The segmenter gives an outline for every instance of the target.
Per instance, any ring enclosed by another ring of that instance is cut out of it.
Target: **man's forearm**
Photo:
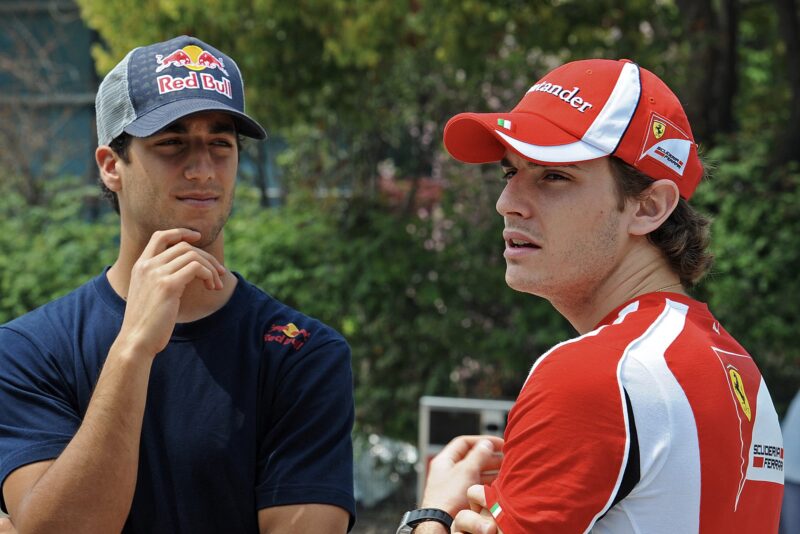
[[[118,340],[110,350],[81,426],[67,447],[22,498],[12,516],[16,527],[21,532],[98,532],[109,533],[121,531],[130,509],[137,477],[140,437],[148,383],[153,356],[137,354]]]

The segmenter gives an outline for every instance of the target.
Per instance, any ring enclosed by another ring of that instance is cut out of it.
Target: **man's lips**
[[[175,198],[180,202],[194,206],[201,207],[214,205],[219,199],[219,194],[198,192],[196,193],[183,193],[175,195]]]
[[[511,260],[524,257],[535,253],[542,248],[535,239],[521,232],[510,230],[505,230],[503,234],[506,246],[503,255],[507,260]]]
[[[541,247],[535,239],[521,232],[512,230],[504,230],[503,235],[507,248],[525,248],[540,249]]]

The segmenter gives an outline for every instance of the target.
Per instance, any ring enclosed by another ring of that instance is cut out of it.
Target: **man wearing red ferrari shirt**
[[[449,120],[443,138],[450,155],[466,163],[501,162],[506,185],[496,204],[505,222],[506,282],[514,289],[547,298],[581,335],[557,345],[536,361],[509,416],[499,475],[489,484],[469,487],[471,509],[463,509],[465,486],[482,482],[479,477],[491,454],[476,454],[470,447],[432,472],[421,506],[441,510],[454,517],[453,532],[522,534],[527,533],[777,533],[783,486],[783,446],[778,420],[769,392],[752,358],[712,315],[706,306],[686,293],[709,270],[708,220],[687,204],[704,172],[685,112],[676,96],[656,75],[627,60],[583,60],[560,66],[531,87],[516,108],[508,113],[462,113]],[[445,520],[432,519],[418,524],[416,534],[445,532]],[[473,473],[473,479],[457,478],[445,483],[454,471]]]

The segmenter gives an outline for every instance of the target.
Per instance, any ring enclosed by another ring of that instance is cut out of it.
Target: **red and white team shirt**
[[[613,312],[593,331],[554,347],[536,362],[509,416],[502,468],[496,481],[485,488],[487,502],[504,534],[634,533],[651,534],[777,533],[783,486],[783,444],[777,415],[762,376],[748,353],[723,329],[703,304],[676,293],[652,293],[638,298]]]

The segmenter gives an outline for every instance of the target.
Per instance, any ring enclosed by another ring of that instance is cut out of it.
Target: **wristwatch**
[[[445,526],[448,532],[453,521],[453,517],[445,511],[434,508],[424,508],[408,511],[404,515],[395,534],[409,534],[421,523],[429,521],[435,521]]]

